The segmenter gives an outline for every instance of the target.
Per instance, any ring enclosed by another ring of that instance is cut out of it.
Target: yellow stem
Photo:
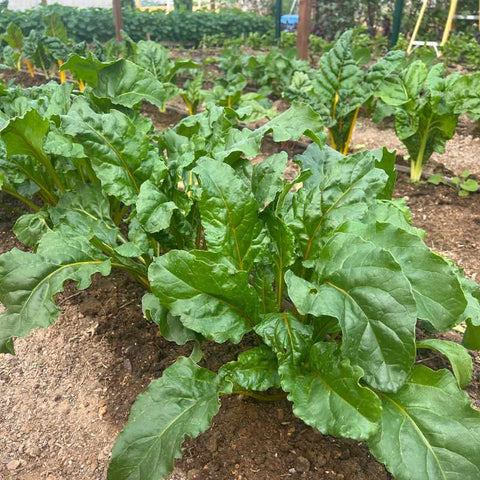
[[[62,70],[61,69],[61,68],[63,64],[63,60],[59,59],[57,61],[59,68],[59,73],[61,85],[62,84],[66,82],[66,72]]]
[[[334,137],[333,132],[330,128],[329,131],[329,133],[331,146],[334,150],[338,149],[336,147],[336,143]]]
[[[32,78],[34,77],[34,71],[30,60],[26,60],[26,65],[28,69],[29,73]]]
[[[348,135],[347,140],[342,153],[343,155],[347,155],[351,141],[355,127],[359,112],[360,108],[360,106],[358,106],[355,111],[349,131]]]

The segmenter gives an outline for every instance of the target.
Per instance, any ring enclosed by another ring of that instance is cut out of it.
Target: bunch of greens
[[[363,49],[355,49],[352,45],[352,31],[347,31],[339,39],[331,49],[321,57],[318,70],[309,72],[309,74],[296,72],[289,86],[285,91],[285,97],[290,100],[299,100],[309,103],[316,110],[320,112],[329,131],[330,145],[343,154],[347,153],[361,106],[373,97],[374,92],[390,73],[401,67],[405,60],[404,52],[392,51],[365,70],[358,65],[365,61]]]
[[[381,84],[376,93],[385,104],[394,107],[395,123],[396,134],[406,147],[411,159],[411,182],[420,182],[423,166],[429,160],[433,152],[444,153],[446,144],[454,135],[459,115],[469,113],[474,115],[480,113],[480,90],[478,89],[480,78],[478,74],[462,75],[455,73],[445,77],[445,64],[437,64],[429,69],[422,61],[417,60],[400,72],[393,73]]]

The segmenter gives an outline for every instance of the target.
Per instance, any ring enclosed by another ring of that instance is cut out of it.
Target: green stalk
[[[61,180],[57,174],[48,156],[42,152],[38,152],[41,160],[47,171],[51,176],[55,184],[59,189],[61,193],[65,193],[66,191],[62,181]]]
[[[245,395],[260,401],[265,402],[274,402],[283,400],[287,397],[287,393],[275,394],[261,394],[254,392],[246,390],[234,390],[231,394]]]
[[[2,190],[6,193],[16,198],[21,201],[32,209],[37,212],[41,209],[40,207],[36,205],[27,198],[15,191],[4,185],[3,184]]]
[[[428,137],[428,133],[430,128],[431,120],[431,114],[428,119],[424,133],[421,139],[419,151],[417,156],[414,161],[412,157],[411,168],[411,172],[410,179],[412,183],[417,183],[420,181],[421,177],[424,158]]]

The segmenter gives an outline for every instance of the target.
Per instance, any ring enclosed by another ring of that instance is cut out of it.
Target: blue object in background
[[[286,14],[281,17],[281,22],[282,30],[289,31],[295,31],[297,30],[298,22],[298,15],[296,14]]]

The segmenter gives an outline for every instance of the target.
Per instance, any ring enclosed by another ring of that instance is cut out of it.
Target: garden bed
[[[17,356],[0,356],[0,385],[4,400],[0,407],[0,478],[28,480],[95,480],[105,478],[109,455],[115,438],[125,423],[132,403],[140,392],[180,355],[188,355],[191,347],[174,347],[159,336],[156,327],[143,319],[140,307],[142,290],[124,274],[116,274],[109,278],[96,278],[90,290],[78,292],[69,285],[60,300],[62,314],[57,323],[45,330],[37,330],[25,339],[16,340]],[[391,478],[383,466],[377,463],[362,444],[320,435],[293,416],[288,402],[261,403],[239,396],[223,398],[221,411],[208,431],[197,439],[188,441],[184,449],[185,455],[170,478],[174,480],[187,479],[224,480],[262,480],[283,478],[375,480]],[[461,199],[452,188],[427,184],[412,187],[405,174],[400,174],[395,196],[405,196],[412,211],[415,225],[426,230],[428,246],[460,264],[472,279],[480,279],[480,260],[478,253],[480,234],[480,195],[476,194]],[[248,335],[239,346],[210,344],[200,364],[214,370],[225,361],[233,360],[241,350],[252,345]],[[448,152],[442,159],[448,168],[458,174],[474,155],[477,162],[478,143],[464,140],[465,133],[462,129],[449,146],[450,152],[463,151],[459,157],[464,163],[450,164]],[[352,146],[362,143],[368,148],[389,144],[389,139],[395,138],[392,129],[380,130],[367,122],[361,122]],[[10,229],[17,215],[1,210],[0,215],[0,251],[5,252],[17,244]],[[476,354],[474,381],[466,390],[479,408],[480,402],[478,376],[479,358]],[[423,359],[426,364],[447,367],[440,356],[429,352]],[[168,115],[161,116],[158,126],[163,128],[179,120]],[[458,341],[462,337],[452,332],[445,337]],[[471,145],[471,153],[466,154],[465,145]]]

